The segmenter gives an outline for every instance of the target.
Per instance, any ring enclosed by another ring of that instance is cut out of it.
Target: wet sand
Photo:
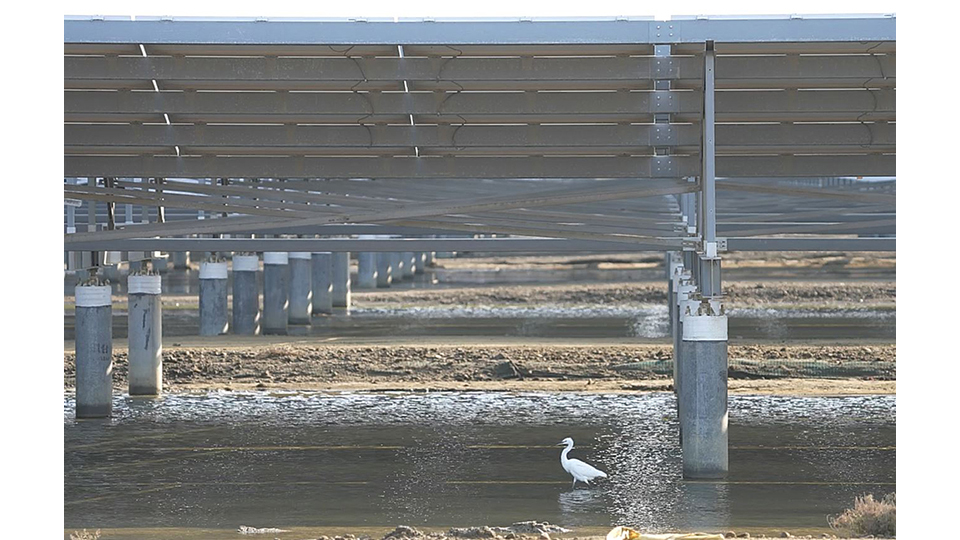
[[[205,338],[182,338],[164,346],[164,387],[166,391],[189,391],[213,389],[415,391],[459,390],[464,391],[569,391],[583,392],[672,391],[670,376],[655,368],[672,358],[670,345],[628,344],[623,340],[572,340],[568,343],[491,340],[467,343],[457,340],[426,342],[419,339],[389,338],[389,344],[372,342],[359,344],[320,343],[292,337],[262,336],[239,339],[231,335]],[[793,395],[837,395],[895,393],[896,346],[779,345],[730,345],[730,392]],[[857,366],[859,376],[840,378],[795,378],[778,376],[769,369],[791,361]],[[114,382],[120,390],[126,382],[126,340],[114,342]],[[64,344],[64,382],[67,389],[74,385],[74,356],[72,343]]]

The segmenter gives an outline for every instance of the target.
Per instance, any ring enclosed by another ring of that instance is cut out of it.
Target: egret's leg
[[[575,487],[576,482],[576,478],[574,478],[573,481],[571,488],[572,489],[576,488]]]

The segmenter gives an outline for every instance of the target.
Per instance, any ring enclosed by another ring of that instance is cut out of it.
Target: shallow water
[[[625,523],[647,531],[704,530],[827,532],[826,515],[838,513],[862,492],[881,494],[895,490],[895,396],[813,397],[730,397],[730,477],[725,481],[683,482],[673,394],[428,393],[422,394],[216,392],[192,395],[169,395],[157,400],[117,397],[112,420],[75,422],[73,397],[64,396],[65,490],[65,529],[111,528],[110,538],[163,538],[203,531],[203,538],[234,538],[239,525],[295,529],[279,538],[299,538],[329,530],[384,530],[400,524],[428,527],[508,524],[519,520],[544,520],[585,532]],[[570,477],[560,468],[558,440],[570,436],[578,443],[571,455],[592,463],[611,476],[591,487],[570,488]]]
[[[311,325],[288,327],[291,335],[354,337],[413,336],[474,336],[596,338],[637,338],[637,342],[670,340],[669,317],[666,306],[646,305],[611,307],[565,307],[543,305],[534,307],[499,307],[353,308],[348,312],[339,309],[334,315],[313,318]],[[765,340],[823,340],[840,341],[863,340],[896,340],[896,314],[894,310],[872,309],[803,310],[799,309],[734,309],[729,312],[729,334],[731,343]],[[165,337],[198,335],[199,317],[197,310],[164,310],[163,315],[163,333]],[[127,315],[115,309],[113,338],[127,337]],[[65,313],[65,339],[74,339],[74,315],[71,309]]]

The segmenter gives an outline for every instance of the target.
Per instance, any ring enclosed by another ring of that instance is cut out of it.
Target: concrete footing
[[[725,478],[728,472],[727,352],[727,320],[726,315],[704,314],[702,309],[698,312],[684,317],[680,365],[680,378],[682,382],[679,393],[682,442],[683,477],[690,479],[706,479]]]
[[[128,390],[130,395],[159,395],[162,390],[162,319],[161,296],[161,278],[158,274],[140,275],[134,274],[127,277],[128,297]]]
[[[227,333],[229,329],[227,278],[228,271],[226,262],[204,262],[200,264],[199,287],[200,336],[213,336]]]
[[[263,277],[264,281],[264,300],[262,326],[262,334],[287,334],[288,330],[289,269],[287,252],[265,252]]]
[[[377,265],[377,253],[371,252],[363,252],[358,254],[358,273],[357,284],[358,288],[367,289],[376,288],[378,272]]]
[[[290,282],[289,287],[289,299],[288,320],[289,324],[310,324],[312,315],[313,286],[312,281],[312,255],[308,252],[290,252],[288,258]]]
[[[332,260],[332,301],[333,307],[338,307],[349,308],[351,301],[350,260],[350,252],[334,252]]]
[[[381,252],[376,254],[377,256],[377,277],[376,286],[379,288],[389,288],[393,280],[392,271],[393,271],[392,262],[392,253]]]
[[[259,258],[255,255],[233,255],[233,333],[240,335],[256,335],[260,333],[260,307],[258,277],[259,263]]]
[[[317,252],[312,254],[312,280],[313,296],[312,311],[313,315],[318,315],[331,314],[333,305],[333,254],[330,252]]]
[[[112,314],[111,289],[110,285],[98,286],[77,285],[75,293],[76,297],[75,320],[76,386],[76,418],[101,418],[110,416],[112,409]]]

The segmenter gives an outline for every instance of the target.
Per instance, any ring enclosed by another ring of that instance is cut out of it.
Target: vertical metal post
[[[111,201],[106,202],[107,214],[107,230],[115,230],[115,203]],[[113,188],[115,180],[116,179],[108,177],[104,179],[105,183],[105,187],[109,188]]]
[[[719,297],[721,293],[720,266],[718,243],[716,235],[717,210],[715,185],[716,181],[715,106],[715,50],[713,41],[708,41],[705,46],[704,59],[704,87],[702,133],[702,162],[701,194],[702,201],[701,236],[702,245],[695,274],[702,296],[712,298]]]
[[[701,188],[703,200],[703,240],[705,244],[716,242],[716,210],[715,169],[716,154],[715,135],[715,53],[713,41],[707,41],[705,52],[704,93],[704,112],[702,126],[702,148],[702,183]]]
[[[681,335],[677,375],[679,383],[678,402],[684,477],[689,479],[724,478],[728,470],[727,363],[727,319],[721,298],[720,263],[716,234],[715,147],[715,53],[713,41],[705,43],[704,62],[704,93],[702,127],[702,170],[698,204],[698,218],[701,247],[692,258],[692,273],[698,289],[687,295],[686,301],[680,303]]]
[[[157,208],[157,223],[165,223],[165,209],[163,205],[159,205]],[[156,186],[156,191],[158,195],[162,196],[163,191],[162,186],[165,179],[161,178],[153,178]]]
[[[87,202],[87,210],[88,224],[87,228],[88,232],[93,232],[97,231],[96,201],[92,200]],[[100,267],[99,258],[100,260],[99,252],[95,251],[91,251],[89,254],[89,265],[91,273],[96,273],[96,267]],[[97,182],[97,177],[88,177],[88,186],[96,186]]]
[[[76,233],[76,208],[72,205],[66,205],[66,211],[67,215],[66,232],[68,234]],[[71,251],[67,253],[67,270],[76,270],[80,265],[78,262],[76,252]],[[68,185],[76,185],[76,178],[67,178],[66,181]]]

